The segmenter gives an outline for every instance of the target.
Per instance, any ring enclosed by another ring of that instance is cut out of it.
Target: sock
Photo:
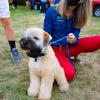
[[[16,46],[15,41],[8,41],[10,46],[11,50],[14,48],[16,48]]]

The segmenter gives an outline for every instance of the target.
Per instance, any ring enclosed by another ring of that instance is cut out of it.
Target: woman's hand
[[[76,38],[74,34],[73,33],[69,33],[67,38],[67,42],[72,43],[74,43],[76,40]]]

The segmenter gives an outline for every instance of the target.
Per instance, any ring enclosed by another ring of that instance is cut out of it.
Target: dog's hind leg
[[[68,90],[69,86],[69,85],[65,76],[63,69],[62,70],[61,66],[59,71],[56,71],[55,76],[55,80],[56,78],[57,83],[59,86],[59,90],[62,92],[66,92]]]
[[[31,75],[30,73],[30,85],[28,89],[28,96],[33,96],[33,97],[38,95],[40,86],[40,81],[39,77],[38,77],[32,73]]]
[[[44,76],[41,81],[41,85],[39,95],[39,100],[50,100],[51,95],[52,91],[53,84],[54,80],[54,76],[50,75],[46,76]]]

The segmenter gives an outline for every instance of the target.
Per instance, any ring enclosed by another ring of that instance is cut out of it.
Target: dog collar
[[[39,56],[35,58],[35,63],[38,59],[38,57],[44,56],[45,56],[45,53],[41,53]]]

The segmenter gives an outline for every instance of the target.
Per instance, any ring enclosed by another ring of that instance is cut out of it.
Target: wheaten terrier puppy
[[[47,33],[42,30],[43,29],[37,28],[31,28],[27,29],[23,38],[21,38],[20,43],[21,48],[25,50],[27,55],[28,56],[30,57],[29,66],[30,80],[30,84],[28,90],[28,96],[38,96],[38,99],[41,100],[49,100],[51,96],[52,90],[54,79],[56,80],[59,86],[59,90],[63,91],[61,92],[66,92],[68,90],[69,86],[69,85],[65,77],[65,76],[64,72],[57,59],[52,49],[48,44],[48,43],[51,39],[51,36]]]

